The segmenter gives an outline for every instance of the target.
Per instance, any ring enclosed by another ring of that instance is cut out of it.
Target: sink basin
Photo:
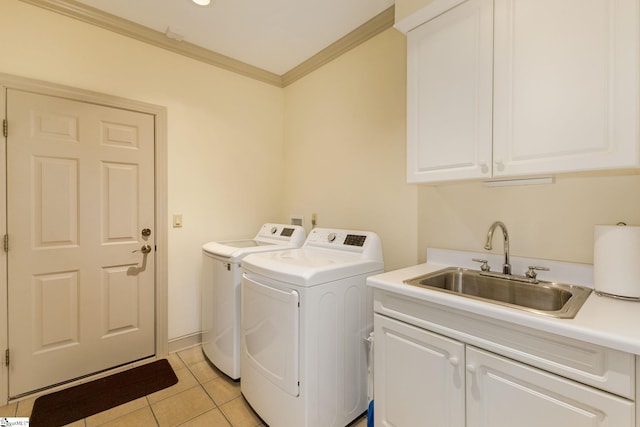
[[[586,287],[541,281],[534,283],[528,282],[526,278],[452,267],[404,281],[406,284],[463,296],[558,318],[573,318],[586,300],[592,290]]]

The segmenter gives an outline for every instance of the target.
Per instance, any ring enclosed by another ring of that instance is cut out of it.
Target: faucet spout
[[[495,221],[490,227],[488,231],[487,236],[486,242],[484,248],[487,250],[492,250],[492,244],[493,234],[496,228],[500,228],[503,234],[504,242],[504,254],[505,258],[503,266],[503,274],[511,274],[511,267],[509,257],[509,238],[507,229],[505,224],[500,221]]]

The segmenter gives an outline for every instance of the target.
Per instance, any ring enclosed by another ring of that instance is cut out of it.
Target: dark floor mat
[[[139,398],[175,384],[179,381],[166,358],[157,361],[80,385],[39,397],[35,401],[30,419],[30,427],[51,427],[62,426]]]

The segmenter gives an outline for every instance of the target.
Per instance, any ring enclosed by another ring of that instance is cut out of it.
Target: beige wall
[[[418,257],[421,262],[425,260],[427,247],[433,247],[477,251],[483,251],[487,230],[494,220],[504,221],[509,231],[511,253],[519,256],[589,263],[593,263],[593,226],[597,224],[614,224],[621,221],[631,224],[640,224],[640,176],[634,174],[626,175],[601,173],[581,176],[558,176],[554,184],[537,186],[487,187],[478,182],[454,183],[435,186],[419,186],[418,225]],[[395,19],[397,23],[435,0],[395,0]],[[493,251],[502,251],[502,245],[496,244]]]
[[[511,255],[588,263],[593,263],[593,227],[597,224],[615,224],[620,221],[630,224],[640,224],[640,175],[602,176],[557,177],[554,184],[529,186],[497,187],[486,187],[479,182],[451,184],[431,187],[421,186],[419,192],[419,238],[420,259],[425,260],[425,247],[434,247],[475,251],[482,252],[488,228],[494,220],[502,220],[509,230]],[[494,252],[502,253],[501,236],[495,236]]]
[[[417,188],[406,184],[405,162],[406,72],[405,37],[392,28],[286,88],[285,156],[287,167],[285,194],[285,209],[288,213],[304,215],[308,231],[312,212],[318,214],[318,226],[371,230],[377,232],[382,238],[386,269],[394,269],[415,264],[417,260]]]
[[[285,154],[287,166],[285,205],[287,213],[304,214],[308,230],[311,213],[318,212],[319,226],[352,227],[376,230],[382,237],[387,270],[425,261],[427,246],[482,252],[488,227],[494,220],[503,220],[509,229],[512,254],[529,257],[591,263],[593,248],[593,225],[598,224],[614,224],[619,221],[640,225],[640,175],[607,174],[575,176],[558,176],[553,184],[532,186],[486,187],[480,182],[453,183],[434,186],[405,185],[405,51],[405,37],[391,29],[286,89]],[[503,248],[496,239],[495,252]]]
[[[183,214],[184,228],[169,229],[169,337],[174,338],[199,331],[200,286],[199,281],[201,246],[204,242],[253,235],[263,221],[284,221],[282,212],[283,194],[283,89],[245,78],[15,0],[0,0],[0,38],[3,48],[0,57],[0,72],[38,79],[165,106],[168,110],[168,214],[179,213]]]
[[[428,4],[433,2],[435,0],[395,0],[395,21],[397,22],[416,12],[424,7]]]
[[[199,289],[200,245],[207,241],[252,235],[263,221],[287,221],[290,214],[304,214],[308,231],[312,212],[318,214],[318,226],[375,230],[383,239],[386,269],[405,267],[424,259],[426,246],[481,251],[488,226],[495,220],[503,220],[509,228],[513,255],[591,262],[593,224],[623,222],[640,225],[640,175],[560,177],[550,186],[487,188],[476,182],[427,187],[405,184],[405,37],[392,28],[284,89],[263,84],[105,31],[15,0],[0,0],[0,40],[5,41],[0,59],[0,72],[34,78],[162,105],[168,107],[169,213],[182,213],[185,227],[169,230],[169,335],[171,339],[199,331]]]

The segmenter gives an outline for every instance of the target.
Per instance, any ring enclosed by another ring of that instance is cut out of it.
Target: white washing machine
[[[365,341],[372,329],[372,295],[365,283],[368,276],[383,272],[382,243],[376,233],[368,232],[317,228],[311,231],[302,248],[248,256],[243,262],[241,322],[241,366],[242,372],[241,391],[251,406],[268,425],[275,427],[314,427],[345,426],[367,410],[367,345]]]
[[[255,237],[251,239],[207,243],[203,246],[201,323],[202,331],[202,348],[207,358],[219,369],[234,380],[240,378],[240,306],[241,262],[244,257],[253,253],[281,250],[300,247],[305,242],[305,229],[299,226],[266,223],[262,226]]]

